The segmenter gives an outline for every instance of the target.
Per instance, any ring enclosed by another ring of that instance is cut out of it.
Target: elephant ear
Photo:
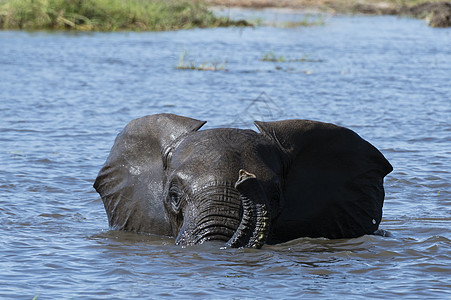
[[[168,235],[172,234],[171,228],[163,206],[164,154],[169,146],[190,132],[196,131],[203,126],[206,122],[170,114],[159,114],[147,116],[133,120],[119,133],[104,165],[97,176],[94,187],[101,196],[108,216],[109,224],[113,229]]]
[[[392,171],[392,167],[382,154],[373,146],[351,130],[331,124],[306,120],[288,120],[272,122],[255,122],[260,132],[275,142],[282,151],[286,157],[284,191],[285,203],[281,213],[275,222],[274,229],[274,236],[284,241],[301,237],[350,238],[372,233],[377,230],[382,217],[382,209],[384,198],[383,177]]]

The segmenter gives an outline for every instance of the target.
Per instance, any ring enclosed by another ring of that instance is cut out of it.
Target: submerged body
[[[260,132],[229,128],[199,130],[206,122],[169,114],[159,114],[132,120],[118,136],[107,160],[93,185],[102,197],[111,227],[115,229],[174,236],[176,244],[188,245],[202,243],[209,240],[220,240],[233,247],[250,247],[259,248],[265,243],[278,243],[301,237],[352,238],[375,232],[381,220],[384,196],[383,179],[393,168],[378,150],[351,130],[331,124],[305,120],[291,120],[272,122],[254,122]]]

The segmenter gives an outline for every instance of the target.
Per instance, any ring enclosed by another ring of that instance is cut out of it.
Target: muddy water
[[[178,297],[227,298],[315,298],[319,296],[329,298],[451,298],[451,199],[450,195],[451,129],[451,30],[430,28],[423,21],[390,17],[328,17],[324,26],[305,28],[281,28],[267,27],[240,29],[227,28],[159,33],[95,33],[91,34],[0,32],[0,299],[58,299],[109,299]],[[257,250],[241,249],[222,249],[219,243],[184,248],[172,245],[174,239],[110,231],[102,202],[91,186],[117,134],[132,118],[160,112],[169,112],[209,121],[205,128],[224,126],[251,128],[253,120],[301,118],[331,122],[352,128],[380,149],[395,167],[386,180],[386,198],[381,228],[391,231],[393,236],[389,238],[370,236],[347,240],[301,239]],[[192,71],[175,69],[184,50],[184,64],[210,62],[219,65],[224,61],[227,71]],[[286,62],[266,62],[259,60],[271,51]]]

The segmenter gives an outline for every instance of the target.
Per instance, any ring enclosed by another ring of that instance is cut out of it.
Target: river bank
[[[0,0],[0,29],[27,30],[66,30],[89,31],[157,31],[227,26],[240,25],[246,25],[239,21],[234,21],[227,18],[215,16],[203,1],[195,0],[173,0],[169,1],[161,0],[144,1],[138,0],[65,0]]]
[[[321,12],[345,14],[362,14],[385,15],[405,15],[426,20],[431,27],[451,27],[451,2],[441,1],[403,0],[388,0],[384,1],[372,0],[283,0],[279,1],[267,0],[207,0],[205,1],[209,6],[239,7],[256,9],[269,8],[284,8],[310,10]]]
[[[451,27],[451,2],[428,2],[420,0],[389,0],[385,1],[367,0],[283,0],[279,1],[259,0],[173,0],[169,1],[157,0],[148,1],[132,0],[123,1],[119,0],[23,0],[0,0],[0,29],[27,30],[66,30],[89,31],[155,31],[213,27],[251,25],[245,20],[232,20],[227,17],[217,17],[211,10],[212,6],[233,7],[240,7],[256,9],[267,8],[284,8],[306,10],[311,10],[323,13],[397,15],[405,15],[427,20],[431,27]]]

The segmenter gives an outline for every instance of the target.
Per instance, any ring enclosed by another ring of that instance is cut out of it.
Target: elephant
[[[220,241],[227,247],[261,248],[265,244],[276,244],[303,237],[336,239],[341,238],[353,238],[377,232],[382,218],[382,208],[385,195],[382,179],[394,169],[382,153],[352,130],[329,123],[297,119],[267,122],[259,121],[253,122],[260,132],[249,129],[226,128],[199,129],[207,122],[172,114],[163,113],[145,116],[131,121],[118,135],[107,159],[95,180],[94,187],[103,200],[110,229],[175,237],[175,244],[183,246],[201,244],[207,241]]]

